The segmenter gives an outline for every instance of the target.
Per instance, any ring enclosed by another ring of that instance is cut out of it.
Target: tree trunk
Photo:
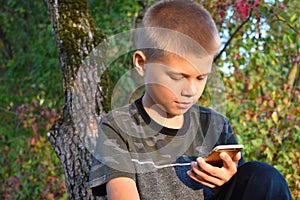
[[[96,30],[95,24],[88,10],[88,6],[86,0],[61,1],[53,0],[44,0],[53,26],[53,30],[56,40],[63,79],[63,86],[65,97],[65,103],[62,115],[54,124],[48,134],[49,139],[64,168],[66,186],[69,195],[69,199],[95,199],[87,188],[87,184],[91,162],[92,153],[88,147],[86,139],[90,139],[92,136],[85,137],[85,130],[89,129],[89,131],[93,130],[93,135],[97,129],[97,124],[94,119],[92,126],[78,131],[78,121],[75,120],[78,109],[74,104],[75,99],[77,99],[77,104],[84,103],[78,100],[78,88],[81,89],[77,83],[83,80],[83,76],[77,74],[84,69],[87,73],[87,66],[85,62],[85,57],[99,44],[105,39],[100,32]],[[95,112],[96,108],[94,102],[90,105],[97,118],[101,116],[101,112]],[[91,101],[91,95],[89,98],[81,99],[82,101],[87,100]],[[103,108],[100,101],[98,111]],[[86,110],[82,109],[80,114],[84,114]],[[92,101],[95,102],[95,96]],[[100,98],[104,96],[100,94]],[[99,71],[104,70],[104,67]],[[95,88],[90,91],[95,91]],[[101,91],[100,87],[97,88]]]

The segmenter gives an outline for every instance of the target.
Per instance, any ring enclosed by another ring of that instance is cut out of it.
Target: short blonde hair
[[[166,51],[170,51],[181,56],[184,56],[191,53],[201,57],[205,54],[212,55],[216,53],[220,45],[218,30],[217,29],[213,19],[206,9],[202,6],[195,2],[190,0],[166,0],[164,1],[160,1],[152,5],[146,12],[144,16],[141,30],[138,36],[138,41],[137,48],[145,53],[147,60],[153,60]]]

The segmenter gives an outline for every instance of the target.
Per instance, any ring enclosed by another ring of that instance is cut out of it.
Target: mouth
[[[175,102],[177,107],[181,109],[185,109],[189,108],[192,104],[191,102],[179,102],[177,101]]]

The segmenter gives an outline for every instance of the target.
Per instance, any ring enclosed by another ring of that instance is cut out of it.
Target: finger
[[[202,167],[198,166],[196,162],[192,162],[192,171],[196,176],[197,179],[202,181],[205,182],[211,183],[215,185],[219,186],[223,184],[223,180],[220,178],[219,177],[221,173],[222,175],[221,168],[217,167],[214,167],[206,163],[205,162],[205,161],[200,159],[200,161],[197,160],[198,164],[199,162],[201,166]],[[205,169],[201,168],[205,165],[207,169]]]
[[[241,158],[241,152],[238,152],[233,158],[232,160],[235,162],[238,162]]]
[[[194,180],[202,184],[211,188],[215,188],[217,186],[213,184],[205,181],[206,180],[202,179],[203,178],[199,176],[192,171],[191,170],[187,172],[188,176]]]
[[[198,169],[202,172],[206,172],[205,173],[215,177],[218,177],[218,174],[220,174],[220,169],[222,168],[216,167],[206,162],[203,158],[199,157],[196,161],[197,161],[196,166],[200,166],[199,167]]]
[[[221,152],[220,155],[220,157],[223,161],[223,167],[231,170],[236,169],[236,163],[234,162],[233,161],[229,155],[225,152]]]

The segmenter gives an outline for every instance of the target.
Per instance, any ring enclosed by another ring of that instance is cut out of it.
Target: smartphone
[[[219,156],[219,155],[221,152],[225,152],[232,158],[239,152],[244,148],[244,146],[239,144],[234,144],[236,145],[220,145],[215,147],[209,154],[209,155],[204,158],[205,161],[210,164],[215,166],[222,167],[223,165],[223,161]]]

